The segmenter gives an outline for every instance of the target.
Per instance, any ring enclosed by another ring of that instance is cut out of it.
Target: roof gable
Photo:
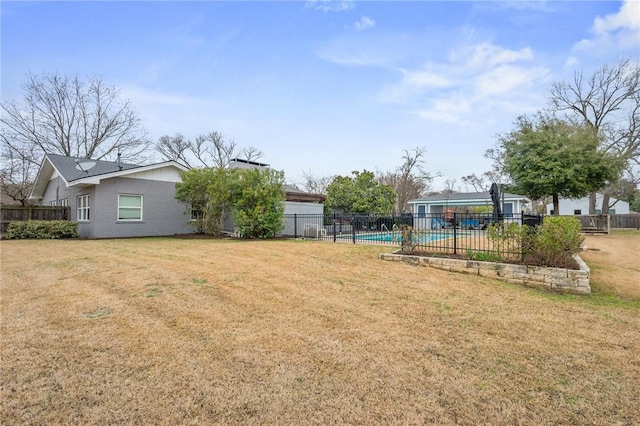
[[[65,181],[66,186],[81,185],[94,185],[99,184],[101,180],[116,177],[123,177],[137,173],[150,171],[167,167],[174,167],[180,171],[187,170],[185,166],[173,161],[164,162],[145,166],[139,165],[87,159],[51,154],[47,154],[44,159],[37,176],[31,196],[31,198],[36,199],[42,198],[49,182],[56,173]],[[83,162],[92,162],[91,167],[83,167]]]
[[[60,155],[48,154],[45,156],[68,184],[76,180],[88,177],[141,167],[140,165],[121,163],[120,165],[116,162],[97,160],[91,160],[75,157],[69,157]],[[82,162],[87,162],[89,161],[95,164],[92,167],[83,169]]]

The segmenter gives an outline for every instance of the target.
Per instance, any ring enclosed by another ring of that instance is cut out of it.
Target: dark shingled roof
[[[53,154],[47,154],[47,157],[52,164],[67,182],[71,182],[78,179],[110,173],[116,172],[122,170],[127,170],[141,167],[140,165],[121,163],[121,169],[119,169],[117,162],[93,160],[75,157],[71,157]],[[88,162],[90,161],[95,163],[95,165],[89,169],[85,171],[80,170],[77,163]]]

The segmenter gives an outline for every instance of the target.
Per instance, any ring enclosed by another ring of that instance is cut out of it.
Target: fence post
[[[297,239],[297,213],[294,213],[294,239]]]
[[[356,225],[355,220],[353,212],[351,216],[352,232],[352,238],[354,245],[356,242],[356,236],[355,229]]]
[[[454,212],[453,217],[453,221],[452,226],[453,224],[453,235],[454,251],[454,255],[457,254],[457,227],[458,223],[457,212]]]
[[[336,214],[334,211],[333,216],[333,241],[335,244],[336,240]]]

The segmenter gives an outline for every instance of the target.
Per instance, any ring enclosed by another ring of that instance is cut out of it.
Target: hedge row
[[[65,221],[50,221],[32,220],[30,221],[16,221],[10,223],[5,234],[5,238],[10,239],[47,239],[70,238],[78,238],[77,222]]]

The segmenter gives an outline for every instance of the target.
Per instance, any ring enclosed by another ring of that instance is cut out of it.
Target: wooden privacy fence
[[[640,229],[640,214],[636,213],[632,214],[621,214],[607,215],[603,214],[589,215],[576,215],[575,217],[580,220],[583,232],[594,232],[609,233],[610,229]]]
[[[2,206],[0,209],[0,233],[4,234],[9,224],[14,221],[43,220],[49,221],[56,220],[70,220],[70,207],[54,206]]]
[[[610,226],[614,229],[625,228],[629,228],[640,229],[640,216],[639,212],[634,214],[619,214],[611,215],[610,222]]]

